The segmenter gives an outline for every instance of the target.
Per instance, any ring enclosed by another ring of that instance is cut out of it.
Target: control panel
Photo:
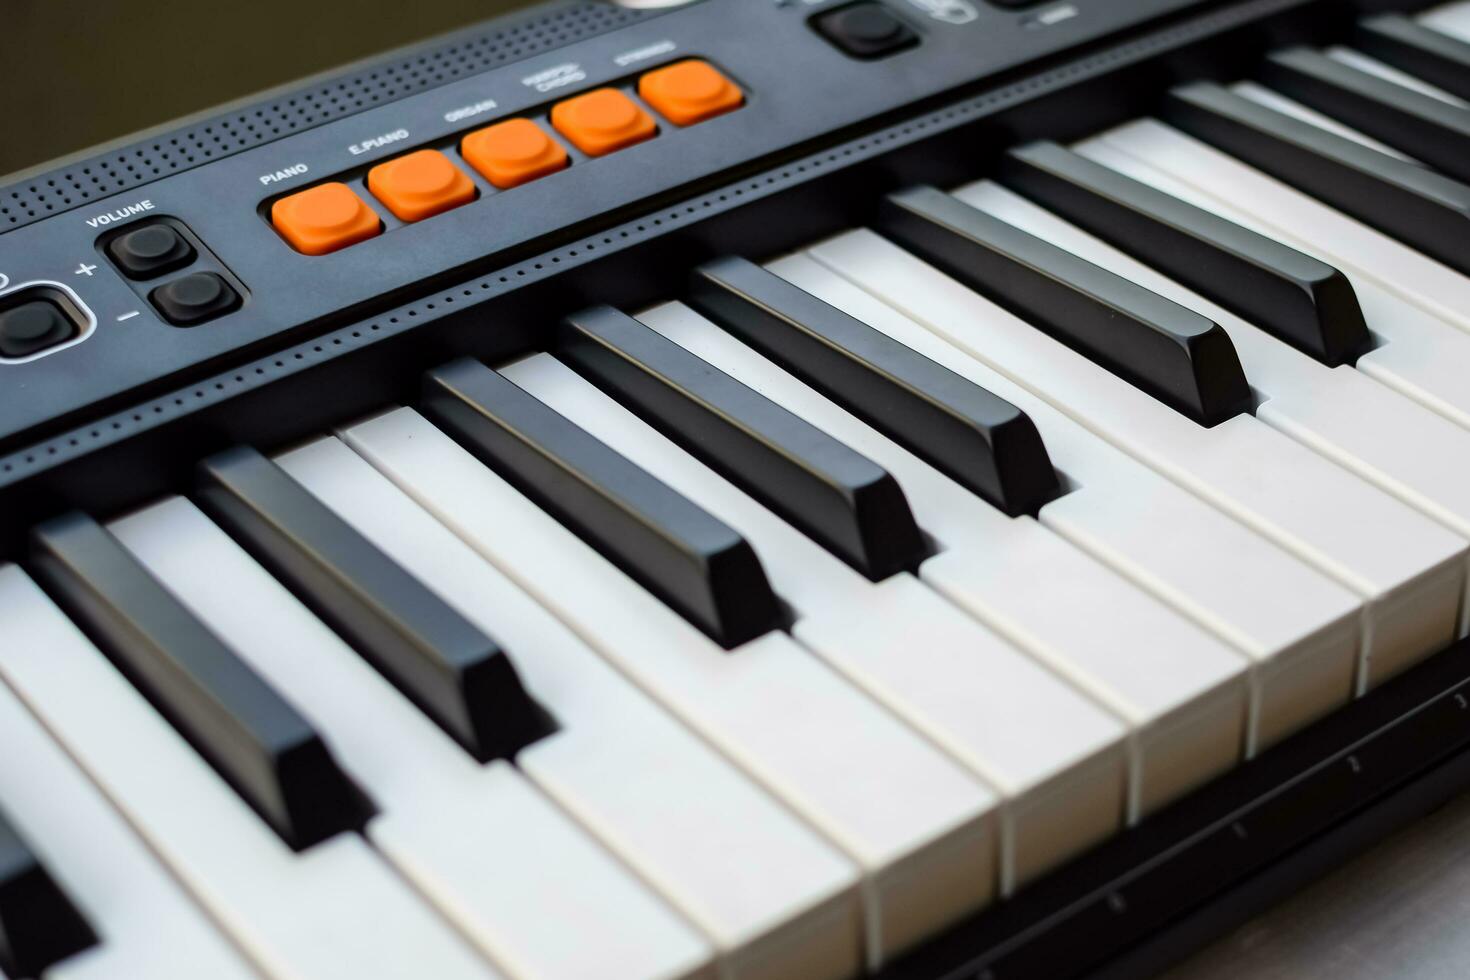
[[[663,131],[692,126],[743,107],[745,92],[723,72],[702,59],[687,59],[643,73],[636,78],[571,96],[373,164],[331,175],[327,180],[266,202],[271,225],[295,251],[312,256],[325,255],[376,237],[390,229],[415,224],[473,202],[485,195],[501,193],[657,138]]]
[[[814,147],[830,135],[1011,68],[1189,6],[1199,0],[1031,0],[1021,6],[984,0],[694,0],[553,50],[461,77],[241,150],[194,162],[121,194],[81,201],[0,235],[0,383],[27,396],[8,399],[0,412],[0,446],[14,442],[45,421],[73,420],[101,401],[148,394],[208,366],[290,341],[421,294],[432,281],[490,271],[566,237],[619,221],[656,200],[783,153]]]
[[[162,215],[131,222],[101,236],[97,242],[103,254],[129,282],[137,296],[166,323],[175,327],[194,327],[226,315],[243,306],[247,290],[183,221]]]

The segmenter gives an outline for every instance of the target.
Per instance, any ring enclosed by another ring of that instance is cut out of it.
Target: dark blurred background
[[[0,177],[271,88],[531,4],[531,0],[113,0],[0,0]]]

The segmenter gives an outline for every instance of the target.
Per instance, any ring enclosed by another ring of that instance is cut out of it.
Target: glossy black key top
[[[1196,83],[1172,89],[1165,98],[1162,117],[1174,126],[1384,232],[1459,271],[1470,272],[1470,249],[1464,247],[1470,228],[1470,186],[1421,166],[1405,161],[1269,109],[1211,83]]]
[[[722,646],[730,649],[783,625],[783,613],[754,551],[737,532],[638,467],[498,373],[471,359],[462,359],[429,372],[424,378],[422,411],[445,432]]]
[[[372,811],[361,793],[337,765],[319,736],[296,710],[200,622],[106,530],[86,516],[75,512],[40,525],[32,534],[32,569],[54,600],[288,844],[300,850],[345,830],[359,828]]]
[[[1351,283],[1336,269],[1298,251],[1135,180],[1051,142],[1039,142],[1010,151],[1004,159],[999,176],[1002,182],[1120,249],[1156,268],[1330,366],[1352,363],[1373,344]]]
[[[1427,27],[1408,17],[1398,14],[1385,14],[1359,20],[1353,39],[1354,47],[1385,63],[1398,68],[1455,96],[1470,100],[1470,43],[1445,33]]]
[[[1212,321],[1048,243],[932,187],[915,187],[887,196],[881,207],[878,229],[900,245],[1202,425],[1210,427],[1252,409],[1252,396],[1233,344],[1224,330]]]
[[[1011,516],[1035,512],[1059,491],[1058,479],[1035,425],[1020,409],[763,268],[742,258],[726,257],[699,267],[690,278],[690,304],[705,316]]]
[[[559,328],[557,356],[677,443],[875,581],[917,566],[925,555],[925,545],[900,486],[883,468],[631,317],[605,305],[568,317]]]
[[[1269,54],[1261,66],[1261,78],[1277,91],[1460,180],[1470,179],[1470,111],[1337,61],[1309,48],[1293,48]]]
[[[203,461],[199,467],[199,503],[237,541],[480,761],[513,758],[518,750],[555,730],[555,724],[523,687],[511,661],[497,643],[402,568],[268,458],[247,447],[237,447]]]
[[[0,812],[0,973],[13,978],[38,976],[49,967],[96,944],[97,938],[85,919],[4,815]],[[37,792],[45,792],[45,787],[36,787]]]

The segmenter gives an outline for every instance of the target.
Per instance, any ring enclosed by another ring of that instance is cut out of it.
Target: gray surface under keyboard
[[[1333,980],[1464,980],[1470,973],[1470,802],[1470,794],[1457,799],[1205,949],[1164,976],[1163,980],[1300,980],[1329,977]]]

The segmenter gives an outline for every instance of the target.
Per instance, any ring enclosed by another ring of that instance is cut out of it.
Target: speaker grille
[[[351,114],[619,27],[651,14],[585,0],[571,3],[529,20],[493,28],[469,28],[441,44],[349,74],[320,81],[267,102],[240,109],[0,188],[0,234],[93,200],[140,186],[158,177],[188,169]]]

